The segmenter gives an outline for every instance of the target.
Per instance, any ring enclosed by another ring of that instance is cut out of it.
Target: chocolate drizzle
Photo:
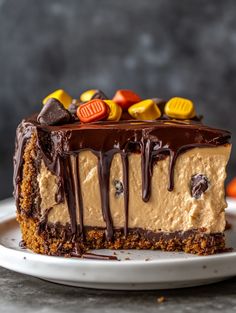
[[[152,172],[152,143],[150,139],[141,138],[141,157],[142,167],[141,165],[142,171],[142,198],[144,202],[148,202],[150,197],[150,188]]]
[[[73,234],[77,233],[77,224],[76,211],[75,192],[76,194],[75,186],[73,183],[73,174],[71,166],[71,162],[70,157],[68,157],[62,161],[64,172],[63,171],[64,189],[67,201],[68,207],[71,223],[71,229]]]
[[[106,153],[102,153],[102,150],[98,155],[98,172],[100,188],[101,198],[102,211],[104,220],[106,223],[106,234],[107,240],[111,240],[113,235],[113,227],[111,215],[110,211],[109,196],[109,188],[110,170],[111,164],[114,154],[114,150],[112,150]]]
[[[92,253],[84,253],[83,255],[82,253],[82,258],[87,259],[102,260],[109,260],[118,261],[118,258],[116,256],[108,255],[104,255]]]
[[[128,162],[128,154],[124,152],[121,156],[122,160],[123,178],[124,197],[124,213],[125,217],[124,234],[126,238],[128,234],[128,217],[129,219],[128,212],[129,194],[129,174],[128,176],[129,171]]]
[[[17,131],[16,150],[14,161],[15,165],[14,179],[15,183],[15,195],[17,202],[19,198],[18,190],[21,180],[22,155],[26,141],[30,137],[32,132],[36,132],[39,152],[48,169],[58,177],[58,190],[56,198],[58,203],[67,201],[71,223],[71,232],[77,236],[77,222],[76,211],[79,212],[79,234],[83,237],[84,228],[83,215],[83,203],[79,170],[79,152],[89,149],[98,159],[98,171],[103,217],[106,224],[106,240],[112,240],[114,229],[110,210],[109,195],[110,169],[113,158],[117,152],[121,155],[123,174],[124,198],[124,212],[125,218],[124,233],[127,237],[129,214],[128,210],[129,200],[129,153],[141,153],[142,189],[142,198],[144,202],[148,202],[151,196],[151,182],[154,163],[169,156],[169,183],[167,187],[170,192],[174,189],[174,174],[175,164],[178,156],[187,150],[197,147],[212,147],[227,144],[230,138],[230,133],[226,131],[207,127],[198,122],[192,121],[161,120],[155,121],[137,121],[133,120],[116,122],[99,122],[87,124],[82,124],[78,121],[60,126],[43,126],[37,123],[37,115],[22,122]]]
[[[73,188],[75,196],[75,207],[78,212],[79,210],[79,218],[80,236],[84,237],[84,232],[83,213],[83,202],[81,188],[80,180],[79,157],[80,156],[76,157],[73,156],[72,159],[72,164],[73,176],[72,174],[73,180],[73,184],[74,188]]]
[[[33,125],[31,123],[27,123],[24,119],[21,124],[18,126],[17,131],[17,135],[15,143],[15,154],[13,160],[14,168],[13,181],[14,189],[14,193],[13,193],[16,203],[16,207],[19,212],[19,193],[20,183],[22,179],[22,174],[23,156],[24,150],[27,140],[31,137],[32,133],[32,129]]]

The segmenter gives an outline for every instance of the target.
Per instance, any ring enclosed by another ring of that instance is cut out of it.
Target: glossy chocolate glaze
[[[71,230],[73,234],[78,234],[76,214],[76,208],[79,208],[80,216],[79,234],[83,236],[83,201],[80,186],[78,158],[73,162],[71,156],[77,156],[82,150],[89,150],[98,157],[98,170],[103,216],[106,226],[106,240],[111,240],[114,232],[109,203],[109,183],[111,162],[116,153],[121,154],[123,173],[124,199],[125,219],[124,232],[127,236],[128,228],[129,181],[128,177],[129,169],[128,154],[133,153],[141,153],[142,187],[142,200],[148,202],[151,194],[152,165],[165,157],[170,156],[168,190],[172,191],[174,187],[174,170],[176,161],[179,155],[187,150],[197,147],[212,147],[227,144],[231,134],[227,131],[208,127],[197,121],[189,120],[182,121],[172,120],[142,121],[132,120],[125,120],[117,122],[109,122],[105,121],[87,124],[82,124],[78,121],[58,126],[45,126],[38,124],[36,115],[22,121],[17,131],[16,150],[14,161],[15,165],[14,179],[16,200],[18,203],[18,187],[21,181],[22,161],[22,155],[25,143],[34,131],[37,135],[37,143],[40,154],[48,169],[58,177],[58,190],[56,198],[57,202],[63,202],[66,196],[71,223]]]

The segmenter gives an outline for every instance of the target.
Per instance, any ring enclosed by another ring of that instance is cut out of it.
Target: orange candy
[[[77,115],[80,120],[81,121],[85,123],[93,122],[108,118],[109,112],[109,108],[107,104],[102,100],[98,99],[94,99],[79,106],[77,110]]]
[[[132,105],[136,103],[141,101],[141,98],[136,94],[133,91],[129,90],[117,90],[116,94],[114,95],[113,100],[115,102],[119,105],[124,109],[126,110]]]
[[[236,176],[234,179],[230,181],[231,182],[227,185],[226,189],[226,192],[229,197],[233,197],[236,198]]]

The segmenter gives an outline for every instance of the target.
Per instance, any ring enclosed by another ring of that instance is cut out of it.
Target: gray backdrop
[[[99,88],[111,96],[118,88],[129,88],[136,91],[145,98],[157,96],[167,98],[177,95],[191,98],[195,101],[198,113],[205,115],[205,122],[214,126],[230,129],[236,139],[235,108],[236,90],[235,86],[236,70],[236,0],[183,0],[179,1],[163,0],[69,0],[65,1],[45,0],[0,0],[0,171],[0,199],[12,194],[12,159],[15,129],[20,120],[25,116],[40,109],[42,98],[55,89],[62,87],[77,98],[83,89]],[[233,152],[229,168],[229,177],[236,175],[236,159]]]

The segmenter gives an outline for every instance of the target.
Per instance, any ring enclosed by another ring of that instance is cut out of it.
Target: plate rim
[[[12,256],[17,255],[22,255],[23,259],[26,255],[27,257],[32,259],[36,259],[40,258],[42,262],[50,262],[58,264],[56,265],[64,264],[77,263],[89,265],[104,266],[104,265],[109,266],[121,267],[123,266],[127,267],[131,267],[143,265],[145,266],[156,265],[160,266],[164,263],[170,265],[178,263],[179,266],[182,263],[190,263],[197,266],[197,263],[207,262],[218,261],[226,259],[236,259],[236,251],[234,251],[205,256],[199,256],[195,255],[187,254],[188,258],[176,257],[174,258],[168,257],[164,259],[163,258],[159,260],[155,259],[155,260],[150,259],[149,261],[141,260],[123,260],[119,261],[109,260],[94,260],[79,258],[70,258],[49,256],[47,255],[37,254],[29,250],[15,250],[14,248],[6,247],[0,241],[0,263],[1,261],[1,252],[9,252]],[[15,220],[15,211],[9,208],[14,204],[13,198],[2,200],[0,202],[0,209],[2,205],[6,205],[8,211],[4,214],[0,213],[0,226],[5,223]],[[232,199],[227,199],[231,206],[233,202],[236,209],[236,200]],[[120,249],[123,251],[125,249]]]
[[[136,259],[116,261],[106,260],[96,260],[56,257],[38,254],[34,253],[29,250],[19,250],[15,247],[10,245],[11,231],[18,231],[19,227],[15,218],[15,206],[13,201],[10,199],[0,202],[0,226],[6,227],[7,222],[13,223],[8,233],[5,237],[3,228],[3,237],[8,240],[0,242],[0,266],[19,273],[28,275],[64,285],[97,289],[118,290],[154,290],[190,287],[209,284],[236,276],[236,251],[227,253],[218,254],[211,256],[198,256],[187,254],[184,258],[182,252],[179,258],[176,254],[173,259],[169,253],[165,258],[145,260]],[[236,210],[233,211],[236,216]]]

